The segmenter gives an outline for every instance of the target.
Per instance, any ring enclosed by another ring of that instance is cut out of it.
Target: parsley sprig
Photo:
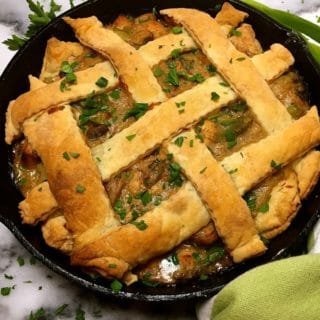
[[[23,46],[25,42],[38,32],[41,28],[48,24],[50,21],[56,17],[56,13],[61,10],[61,5],[59,5],[53,0],[50,1],[49,11],[45,11],[44,7],[37,0],[37,2],[30,0],[26,0],[28,4],[29,8],[31,12],[28,16],[30,21],[30,23],[24,35],[20,37],[16,35],[12,35],[12,37],[8,39],[3,42],[9,49],[14,51],[19,49]]]

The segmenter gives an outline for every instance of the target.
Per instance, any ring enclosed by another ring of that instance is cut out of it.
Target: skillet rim
[[[8,228],[29,252],[51,269],[66,278],[81,285],[86,288],[99,292],[111,297],[115,297],[123,299],[154,302],[188,300],[198,298],[206,298],[216,293],[220,290],[229,282],[214,287],[201,289],[191,292],[172,294],[156,294],[122,291],[116,294],[109,288],[68,271],[51,260],[45,255],[38,251],[35,247],[26,237],[15,223],[15,222],[2,215],[2,211],[7,210],[1,203],[0,212],[0,222],[4,223]],[[53,20],[46,26],[44,27],[34,36],[19,50],[8,64],[0,78],[0,89],[2,84],[14,69],[15,65],[24,54],[26,50],[34,44],[45,32],[62,23],[61,17],[67,15],[72,16],[82,9],[88,7],[93,7],[104,0],[95,0],[83,3],[63,13]],[[288,35],[288,40],[300,47],[308,61],[316,71],[320,80],[320,68],[311,55],[303,38],[296,33],[282,26],[261,12],[243,3],[240,3],[234,0],[228,0],[235,6],[265,20],[278,30]],[[271,260],[277,260],[292,254],[294,247],[301,245],[307,235],[320,216],[320,210],[318,209],[313,214],[291,245],[278,252]],[[245,264],[240,264],[235,267],[240,270],[236,276],[246,271]],[[148,5],[151,11],[154,2],[158,3],[159,7],[161,5],[160,1],[156,0]],[[198,8],[197,4],[192,7]],[[226,2],[223,0],[218,3]],[[209,7],[209,0],[208,5],[207,10]]]

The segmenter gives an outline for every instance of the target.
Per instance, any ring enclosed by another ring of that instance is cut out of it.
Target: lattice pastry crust
[[[162,10],[161,14],[183,27],[178,33],[167,33],[137,48],[129,44],[110,28],[106,28],[96,17],[73,19],[64,19],[73,29],[80,43],[64,42],[54,38],[49,39],[40,78],[30,77],[30,90],[11,102],[7,110],[6,142],[10,144],[23,135],[40,158],[45,168],[47,179],[29,191],[19,206],[24,224],[42,223],[43,236],[49,245],[70,254],[72,263],[95,271],[106,277],[124,278],[129,284],[137,278],[129,273],[133,268],[173,249],[213,221],[217,232],[235,263],[264,253],[267,248],[260,237],[272,238],[286,229],[296,214],[301,202],[315,185],[319,175],[320,152],[311,149],[318,145],[320,138],[319,117],[315,106],[298,120],[292,119],[286,108],[271,90],[269,83],[286,72],[295,60],[288,50],[280,44],[274,44],[264,53],[251,26],[243,23],[239,28],[244,37],[230,36],[230,32],[244,21],[246,14],[225,3],[215,19],[206,13],[193,9],[178,8]],[[103,184],[130,167],[160,146],[166,149],[182,169],[187,181],[170,197],[134,221],[148,226],[142,230],[131,224],[122,225],[115,212]],[[93,92],[98,94],[115,88],[124,84],[134,101],[149,104],[149,110],[136,121],[100,144],[89,147],[77,123],[78,115],[74,113],[71,104],[84,99]],[[196,124],[239,98],[245,101],[266,135],[263,139],[249,144],[220,160],[216,159],[198,134]],[[199,48],[218,72],[183,93],[167,98],[152,69],[160,62],[170,58],[173,51],[187,52]],[[243,196],[262,181],[280,169],[280,163],[283,168],[281,177],[273,187],[268,202],[268,211],[252,214]],[[62,61],[75,62],[78,57],[92,54],[98,52],[91,65],[83,63],[75,74],[77,81],[66,90],[61,91],[60,66]],[[95,81],[102,77],[109,80],[105,87],[98,86]],[[61,156],[65,151],[72,152],[78,156],[67,159]],[[181,113],[177,107],[183,101],[185,107]],[[230,86],[221,86],[226,80]],[[80,185],[82,190],[75,192]]]

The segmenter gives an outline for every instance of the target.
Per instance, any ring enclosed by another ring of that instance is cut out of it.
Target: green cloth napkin
[[[320,254],[310,254],[297,257],[290,258],[270,263],[256,268],[242,275],[228,285],[215,297],[211,317],[212,320],[298,320],[320,320]]]

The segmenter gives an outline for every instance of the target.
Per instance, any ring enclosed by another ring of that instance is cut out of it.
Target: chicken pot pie
[[[320,142],[320,128],[317,108],[309,105],[305,84],[294,67],[294,57],[283,45],[275,43],[267,51],[263,50],[251,25],[245,22],[248,15],[226,2],[215,17],[194,9],[178,8],[167,9],[133,18],[122,14],[110,25],[104,25],[95,17],[73,19],[68,17],[63,19],[74,31],[79,42],[66,42],[53,38],[48,41],[40,77],[30,76],[30,91],[21,95],[8,106],[6,126],[6,142],[13,145],[13,171],[15,181],[25,198],[19,205],[23,222],[32,225],[40,224],[46,244],[70,256],[71,264],[110,279],[120,279],[129,285],[138,280],[149,285],[170,284],[196,277],[205,279],[208,274],[265,253],[269,240],[287,229],[301,204],[318,180],[320,164],[320,153],[314,149]]]

